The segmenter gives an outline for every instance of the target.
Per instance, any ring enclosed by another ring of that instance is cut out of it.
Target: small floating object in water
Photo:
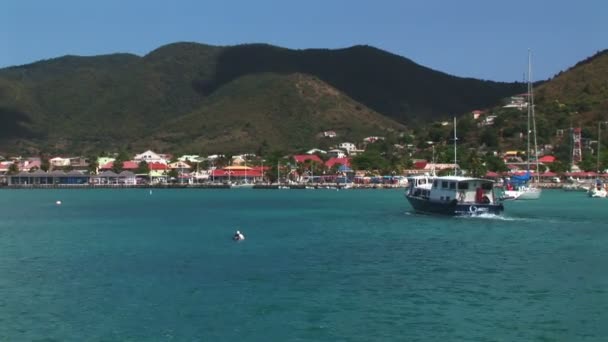
[[[152,190],[150,188],[149,193],[151,196],[152,194]]]
[[[244,235],[241,232],[237,230],[233,237],[233,240],[236,241],[241,241],[245,239]]]
[[[56,205],[61,205],[62,203],[62,201],[58,200],[56,201]]]

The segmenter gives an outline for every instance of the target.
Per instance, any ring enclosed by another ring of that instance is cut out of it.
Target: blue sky
[[[420,64],[459,76],[505,81],[522,80],[526,68],[528,47],[533,50],[533,79],[545,79],[608,46],[608,1],[594,0],[576,2],[560,0],[462,1],[323,0],[291,1],[287,0],[215,1],[149,1],[107,0],[100,1],[64,0],[46,1],[24,0],[6,0],[0,9],[0,67],[23,64],[68,54],[87,55],[127,52],[143,55],[164,44],[179,41],[192,41],[216,45],[262,42],[292,48],[339,48],[359,44],[368,44],[411,59]]]

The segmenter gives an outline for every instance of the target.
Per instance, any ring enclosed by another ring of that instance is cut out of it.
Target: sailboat
[[[530,134],[533,133],[534,154],[536,170],[536,183],[539,183],[539,166],[535,118],[534,107],[534,99],[531,72],[532,74],[531,59],[531,50],[528,53],[528,83],[527,87],[529,98],[527,114],[527,151],[526,172],[524,175],[511,177],[511,182],[515,184],[516,188],[511,190],[504,190],[504,199],[531,200],[540,198],[542,190],[530,184],[530,182],[533,178],[530,171],[530,159],[531,155],[530,148]],[[529,126],[532,122],[532,127]]]
[[[608,197],[608,192],[602,182],[599,178],[600,170],[600,156],[601,126],[602,122],[598,122],[598,132],[597,155],[597,174],[595,182],[595,185],[590,187],[588,191],[588,196],[592,198],[604,198]]]

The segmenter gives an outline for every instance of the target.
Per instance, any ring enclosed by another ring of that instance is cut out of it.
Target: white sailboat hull
[[[606,198],[608,194],[606,190],[604,189],[598,189],[594,187],[590,189],[588,193],[590,198]]]
[[[532,200],[539,199],[541,195],[542,191],[541,189],[537,188],[530,187],[530,188],[523,189],[523,190],[522,194],[516,199],[523,200]]]
[[[503,199],[508,200],[532,200],[539,199],[541,195],[542,191],[541,189],[532,187],[526,187],[516,190],[505,190],[503,195]]]

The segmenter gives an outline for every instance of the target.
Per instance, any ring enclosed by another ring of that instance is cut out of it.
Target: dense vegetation
[[[19,153],[84,153],[123,149],[131,151],[149,147],[162,151],[214,152],[224,148],[226,152],[261,148],[297,150],[306,146],[321,146],[325,143],[316,136],[321,130],[336,130],[342,140],[359,141],[364,135],[379,135],[423,124],[429,119],[447,116],[494,104],[503,97],[511,94],[522,85],[477,80],[455,77],[420,66],[409,60],[368,46],[359,46],[338,50],[292,50],[266,45],[249,45],[218,47],[192,43],[178,43],[164,46],[143,57],[127,54],[86,57],[68,56],[0,70],[0,113],[3,123],[0,133],[0,151]]]

